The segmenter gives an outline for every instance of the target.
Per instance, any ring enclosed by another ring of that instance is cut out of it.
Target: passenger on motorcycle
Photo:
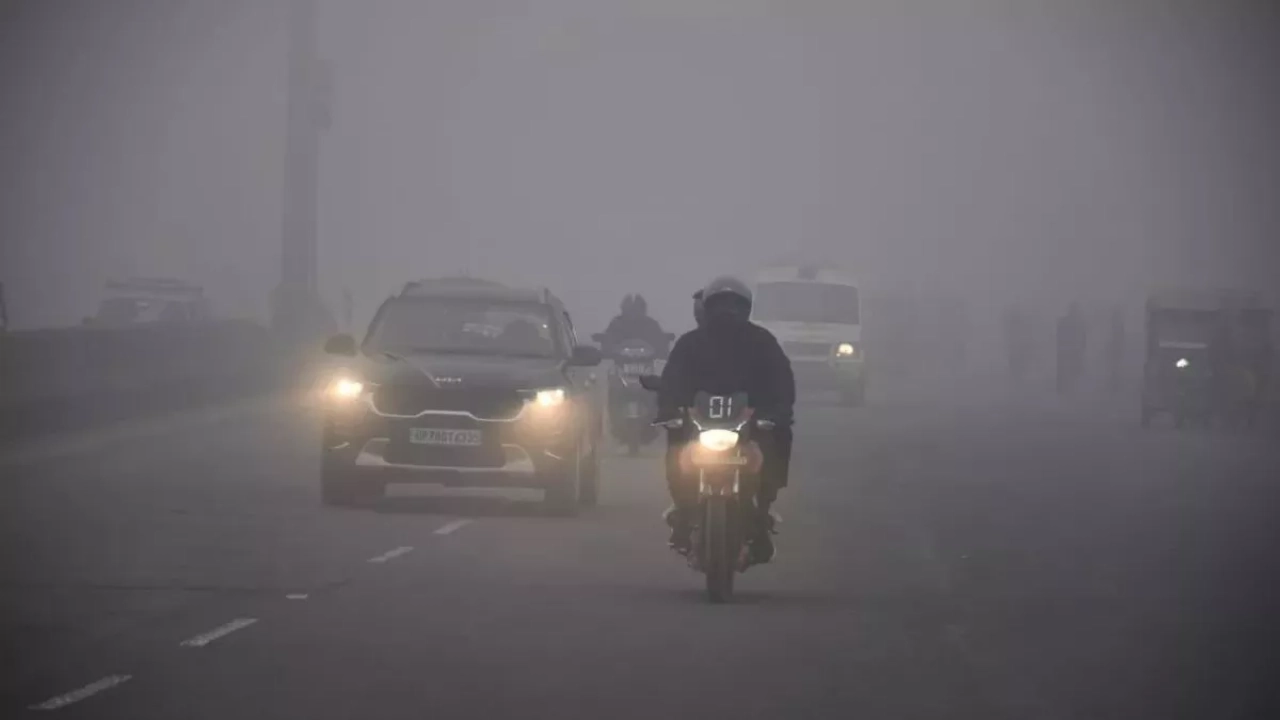
[[[736,278],[724,277],[712,281],[701,293],[705,322],[677,340],[664,369],[659,397],[659,419],[673,418],[692,403],[695,393],[702,391],[726,395],[745,391],[757,418],[773,420],[777,427],[759,438],[764,459],[756,501],[757,519],[751,551],[755,562],[768,562],[773,555],[771,506],[779,490],[787,485],[792,440],[791,425],[795,400],[795,383],[790,361],[771,332],[749,321],[753,299],[750,289]],[[684,476],[676,457],[690,437],[671,434],[667,462],[668,483],[674,507],[667,513],[672,529],[669,543],[677,550],[688,550],[698,500],[696,484]]]
[[[609,354],[617,344],[629,340],[640,340],[650,345],[660,358],[666,358],[670,349],[670,343],[666,334],[656,320],[647,314],[647,304],[643,296],[637,294],[625,296],[621,304],[621,313],[612,320],[604,332],[604,351]]]

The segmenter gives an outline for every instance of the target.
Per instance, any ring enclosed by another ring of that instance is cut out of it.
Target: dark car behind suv
[[[347,360],[327,385],[322,450],[321,489],[325,504],[347,505],[378,499],[390,483],[425,483],[456,487],[526,488],[544,491],[546,502],[556,513],[571,514],[581,505],[594,505],[598,491],[600,408],[591,377],[602,356],[596,347],[578,344],[570,317],[561,302],[547,290],[514,288],[477,280],[433,280],[410,283],[381,305],[359,346],[351,336],[337,335],[326,344],[328,354]]]

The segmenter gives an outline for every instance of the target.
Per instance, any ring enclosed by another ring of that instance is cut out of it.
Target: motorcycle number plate
[[[749,462],[749,458],[742,455],[734,455],[730,456],[718,456],[702,457],[697,459],[697,464],[701,466],[746,466]]]
[[[624,364],[622,368],[622,373],[625,375],[644,375],[648,373],[649,367],[645,364]]]

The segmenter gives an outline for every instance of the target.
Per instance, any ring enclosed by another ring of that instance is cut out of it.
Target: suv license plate
[[[622,370],[622,374],[638,376],[647,374],[649,372],[650,366],[646,364],[624,364]]]
[[[464,430],[429,428],[410,428],[409,440],[411,444],[445,446],[455,446],[476,447],[482,445],[482,434],[480,430]]]

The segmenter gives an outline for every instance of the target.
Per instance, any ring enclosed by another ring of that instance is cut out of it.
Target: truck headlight
[[[739,433],[733,430],[721,429],[713,429],[700,432],[699,437],[699,442],[702,447],[713,452],[722,452],[727,451],[735,447],[739,441]]]
[[[835,353],[837,357],[848,358],[856,357],[857,351],[856,344],[845,342],[837,345],[836,348]]]

